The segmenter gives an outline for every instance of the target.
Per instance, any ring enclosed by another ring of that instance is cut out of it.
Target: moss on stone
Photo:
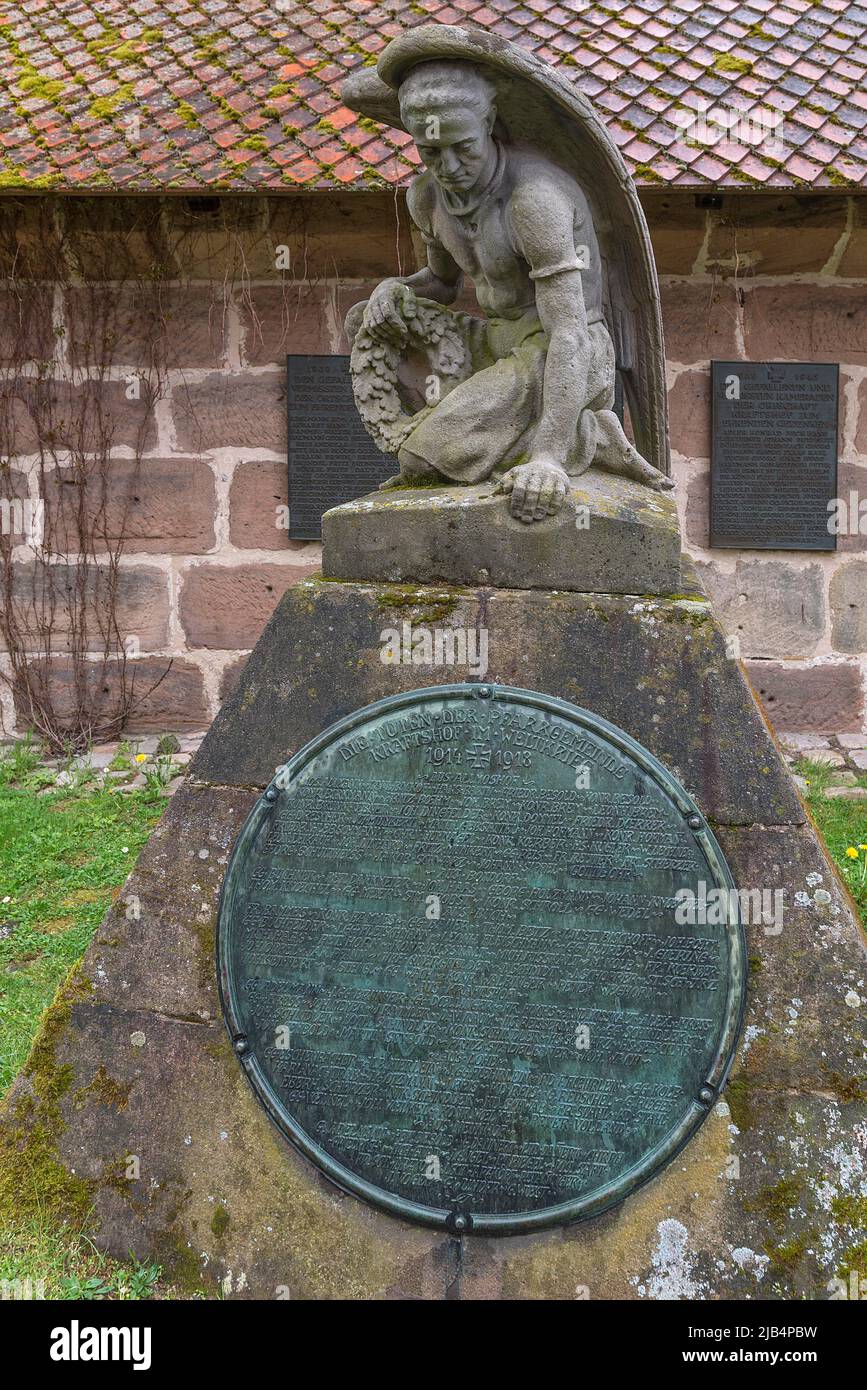
[[[210,1223],[213,1234],[219,1238],[223,1235],[230,1223],[230,1218],[229,1213],[225,1207],[218,1205],[215,1209]]]
[[[715,70],[722,72],[744,74],[751,73],[754,64],[748,60],[738,58],[731,54],[726,53],[718,56],[712,65]]]
[[[376,590],[376,606],[382,610],[411,613],[418,623],[435,623],[448,617],[455,611],[462,599],[470,597],[467,591],[452,587],[423,587],[416,585],[395,585]]]
[[[89,115],[96,118],[107,118],[114,114],[120,106],[134,99],[134,87],[132,83],[125,83],[118,87],[116,91],[106,96],[96,98],[89,107]]]
[[[118,1082],[109,1076],[105,1068],[101,1064],[93,1079],[87,1086],[79,1088],[73,1095],[73,1104],[79,1109],[91,1098],[103,1105],[112,1107],[120,1112],[128,1107],[131,1084]]]
[[[386,492],[435,488],[451,485],[443,477],[433,477],[428,475],[400,474],[379,490]]]
[[[858,1075],[854,1075],[847,1078],[824,1065],[823,1070],[829,1088],[843,1105],[847,1105],[865,1098],[864,1078]]]
[[[776,1245],[772,1242],[765,1242],[763,1246],[764,1252],[770,1260],[772,1268],[776,1271],[791,1274],[803,1258],[806,1253],[811,1240],[815,1238],[815,1232],[811,1230],[803,1232],[784,1243]]]
[[[791,1217],[791,1212],[799,1203],[804,1185],[798,1176],[787,1176],[779,1180],[775,1185],[761,1189],[754,1198],[744,1203],[744,1210],[761,1215],[769,1221],[777,1232],[784,1230]]]
[[[867,1197],[846,1194],[832,1198],[831,1211],[835,1220],[842,1224],[867,1229]]]
[[[725,1091],[725,1099],[729,1107],[733,1122],[739,1131],[743,1133],[752,1128],[755,1123],[755,1116],[752,1108],[751,1089],[749,1080],[743,1076],[729,1082]]]
[[[855,1272],[863,1279],[867,1279],[867,1239],[846,1248],[843,1252],[841,1264],[837,1271],[838,1277],[847,1279],[850,1274]]]
[[[68,1219],[83,1227],[92,1205],[93,1184],[73,1174],[59,1157],[58,1139],[64,1128],[60,1104],[73,1082],[72,1067],[57,1063],[56,1044],[70,1021],[73,1005],[90,995],[92,987],[77,965],[70,971],[45,1014],[22,1074],[30,1089],[19,1088],[0,1110],[0,1226],[36,1216]]]

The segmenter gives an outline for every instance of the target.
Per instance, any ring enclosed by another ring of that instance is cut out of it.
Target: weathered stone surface
[[[19,383],[8,380],[0,383],[0,408],[3,412],[4,424],[4,447],[10,457],[37,453],[39,444],[39,431],[26,397],[17,388]]]
[[[847,199],[818,195],[813,198],[777,192],[772,198],[760,195],[727,197],[723,211],[713,218],[707,252],[707,265],[722,274],[743,277],[745,272],[764,275],[786,275],[820,271],[827,263],[846,227],[847,217]]]
[[[566,503],[557,515],[528,525],[511,517],[506,499],[491,481],[470,487],[398,488],[372,494],[329,510],[322,518],[323,572],[326,578],[396,582],[482,584],[505,588],[617,593],[671,593],[680,592],[680,539],[676,505],[672,497],[593,468],[573,481]]]
[[[201,381],[175,386],[172,393],[172,406],[179,448],[197,453],[203,450],[228,447],[265,448],[278,452],[284,451],[286,432],[284,374],[276,373],[210,374]]]
[[[260,564],[234,566],[208,565],[194,566],[186,572],[181,589],[180,613],[189,646],[229,650],[247,649],[253,646],[279,598],[294,582],[311,571],[309,566]]]
[[[278,508],[288,506],[288,474],[285,462],[263,460],[243,462],[237,465],[232,476],[229,504],[230,543],[241,548],[276,549],[296,548],[300,543],[288,541],[286,528],[278,526]]]
[[[854,560],[845,564],[835,572],[831,579],[829,593],[832,618],[832,645],[838,652],[859,653],[867,650],[867,561]]]
[[[9,412],[9,427],[5,430],[4,449],[8,455],[37,453],[42,446],[50,459],[53,452],[67,451],[107,456],[115,447],[126,447],[140,454],[153,448],[157,438],[153,404],[146,386],[141,388],[139,400],[127,399],[125,382],[81,378],[73,383],[48,379],[36,380],[18,376],[2,383],[3,410]]]
[[[244,336],[243,355],[248,364],[258,366],[273,364],[283,367],[287,353],[325,354],[349,352],[343,333],[343,320],[352,305],[368,298],[375,286],[376,281],[333,281],[309,284],[299,292],[298,284],[285,281],[281,284],[253,286],[240,305],[241,321]],[[330,277],[335,273],[332,267],[326,272]]]
[[[691,272],[699,256],[706,234],[707,211],[696,206],[694,197],[674,192],[656,193],[642,189],[641,200],[648,223],[658,275],[686,275]]]
[[[689,370],[680,373],[668,394],[672,448],[686,457],[699,458],[709,458],[711,445],[710,428],[711,401],[709,371]]]
[[[746,689],[737,662],[727,658],[725,640],[705,601],[622,598],[536,592],[353,584],[312,579],[287,591],[248,663],[239,686],[221,710],[192,766],[194,778],[264,788],[277,765],[341,716],[398,691],[481,676],[465,667],[396,665],[382,660],[383,633],[402,629],[402,623],[487,633],[487,680],[544,691],[590,709],[638,738],[677,775],[711,819],[743,823],[789,823],[804,817],[760,713]]]
[[[837,361],[858,365],[867,365],[867,300],[861,287],[820,284],[788,284],[756,287],[746,291],[745,314],[745,345],[747,358],[758,360]]]
[[[845,1001],[850,990],[863,993],[864,958],[862,937],[836,875],[820,849],[810,827],[720,827],[718,836],[737,884],[782,891],[782,911],[766,924],[753,913],[746,926],[751,975],[746,1021],[751,1036],[742,1052],[744,1084],[766,1090],[832,1092],[838,1096],[859,1087],[851,1065],[864,1041],[864,1006]],[[828,991],[829,970],[835,981],[834,991]]]
[[[176,731],[200,729],[208,723],[210,716],[201,670],[190,662],[175,658],[148,657],[126,662],[127,691],[132,691],[132,708],[124,730],[130,734],[171,729]],[[47,680],[55,710],[60,718],[73,716],[77,706],[74,668],[68,659],[59,657],[51,662]],[[95,697],[99,694],[98,685],[100,681],[104,700],[95,699],[95,708],[114,714],[118,711],[121,685],[118,663],[111,662],[104,673],[100,660],[89,663],[88,674]],[[26,705],[16,694],[16,705],[24,727],[29,726],[30,714]],[[36,666],[45,680],[45,662],[33,662]]]
[[[810,657],[815,651],[825,629],[826,620],[823,571],[819,564],[795,565],[784,561],[738,559],[731,573],[715,563],[701,564],[699,569],[709,597],[725,630],[739,639],[741,656],[789,659]]]
[[[22,1078],[10,1102],[10,1124],[42,1119],[49,1105],[38,1088],[62,1056],[62,1110],[67,1122],[53,1160],[74,1175],[79,1191],[90,1204],[101,1244],[123,1257],[155,1258],[190,1295],[199,1289],[244,1298],[384,1298],[396,1287],[406,1297],[442,1298],[452,1277],[447,1238],[387,1219],[336,1191],[280,1142],[243,1080],[222,1023],[167,1017],[148,1009],[119,1009],[98,1003],[84,985],[52,1058],[52,1040],[45,1040],[42,1074]],[[140,1178],[126,1179],[124,1156],[139,1157]]]
[[[841,459],[838,466],[838,497],[846,504],[845,527],[837,536],[837,550],[841,553],[862,553],[867,551],[867,467]]]
[[[52,651],[61,652],[70,648],[74,621],[77,641],[85,629],[89,635],[88,651],[99,654],[104,650],[105,639],[102,635],[105,626],[110,582],[107,566],[88,566],[83,582],[77,565],[61,564],[39,567],[35,574],[33,565],[21,563],[14,566],[12,592],[17,625],[35,652],[44,650],[44,625],[51,610]],[[119,565],[116,578],[114,606],[119,629],[123,636],[137,639],[139,651],[160,650],[167,642],[169,615],[169,589],[167,576],[153,565]],[[0,650],[6,644],[0,634]],[[84,593],[77,588],[82,581]]]
[[[213,281],[187,287],[160,284],[144,277],[139,283],[102,290],[97,287],[68,287],[65,298],[70,353],[74,364],[126,367],[198,367],[219,366],[223,358],[225,310],[222,284]]]
[[[666,354],[670,362],[685,364],[713,359],[728,359],[738,356],[736,340],[737,304],[734,288],[709,277],[705,281],[697,278],[681,279],[671,278],[660,286],[662,304]]]
[[[98,550],[108,543],[113,549],[123,536],[125,552],[172,553],[202,553],[214,546],[215,485],[213,472],[204,460],[193,458],[156,459],[148,457],[139,461],[113,459],[103,488],[102,478],[92,477],[86,481],[83,507],[77,478],[71,469],[57,468],[47,480],[47,504],[59,549],[77,550],[81,516],[95,535]]]
[[[55,355],[56,340],[53,330],[53,286],[27,280],[25,271],[24,277],[17,281],[16,289],[4,290],[0,296],[0,366],[18,366],[25,361],[47,361]]]
[[[858,411],[855,435],[855,446],[859,454],[867,454],[867,377],[861,381],[858,392]]]
[[[185,785],[173,796],[171,815],[164,816],[151,836],[146,850],[96,933],[91,951],[93,1003],[120,1010],[142,1010],[188,1022],[220,1018],[220,1008],[212,963],[218,898],[232,846],[255,799],[254,794],[243,789],[191,788]]]
[[[340,330],[340,321],[329,301],[326,287],[308,286],[300,290],[289,281],[281,285],[255,286],[241,307],[241,321],[244,334],[244,359],[251,365],[283,364],[287,353],[297,352],[326,354],[333,350],[332,339]]]
[[[686,505],[684,515],[684,529],[687,542],[695,548],[708,548],[710,539],[709,524],[710,484],[710,473],[708,469],[703,469],[690,478],[687,487]]]
[[[754,690],[776,730],[814,731],[826,734],[861,730],[863,718],[863,703],[860,668],[856,664],[843,662],[828,663],[807,667],[787,667],[772,661],[751,661],[745,665]]]
[[[857,279],[867,278],[867,208],[862,197],[852,199],[854,219],[849,238],[844,248],[837,271],[841,277]]]
[[[244,654],[231,661],[223,670],[220,678],[219,691],[219,697],[221,705],[234,692],[248,661],[248,656]]]
[[[845,733],[838,735],[836,741],[840,747],[849,750],[867,750],[867,731],[855,733]]]

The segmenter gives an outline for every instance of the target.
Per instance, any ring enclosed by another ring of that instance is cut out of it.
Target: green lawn
[[[36,754],[20,748],[0,763],[0,1097],[25,1061],[41,1015],[67,971],[81,957],[113,896],[119,891],[149,833],[165,807],[165,797],[152,788],[124,793],[99,789],[87,774],[74,778],[70,787],[53,788],[54,774],[36,765]],[[22,1296],[30,1286],[37,1297],[68,1298],[141,1298],[154,1288],[159,1272],[157,1267],[118,1263],[102,1256],[79,1230],[37,1218],[0,1231],[0,1296]]]
[[[862,847],[867,845],[867,800],[825,797],[825,790],[834,783],[835,770],[826,764],[804,758],[795,763],[794,771],[805,780],[807,805],[845,882],[858,906],[862,921],[867,927],[867,849]],[[867,787],[867,775],[858,779],[858,786]]]
[[[827,800],[820,794],[808,796],[809,809],[844,880],[858,907],[862,922],[867,926],[867,801],[839,799]],[[846,854],[847,849],[857,851],[857,857]]]
[[[0,1094],[4,1093],[25,1060],[40,1012],[48,1005],[61,978],[83,954],[115,891],[122,885],[150,831],[164,808],[165,799],[148,791],[126,793],[62,788],[35,796],[31,790],[0,785]]]

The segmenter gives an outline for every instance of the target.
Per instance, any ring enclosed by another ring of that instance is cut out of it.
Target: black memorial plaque
[[[713,361],[712,366],[712,443],[710,505],[710,547],[834,551],[837,539],[828,530],[828,504],[837,492],[837,444],[838,368],[837,364],[734,362]]]
[[[410,692],[366,707],[325,731],[282,768],[250,814],[233,853],[221,896],[218,935],[220,985],[229,1034],[258,1098],[285,1135],[342,1187],[404,1217],[458,1231],[515,1232],[595,1214],[623,1198],[679,1152],[717,1100],[733,1053],[743,1004],[744,953],[729,871],[705,818],[663,764],[621,731],[572,705],[536,692],[469,684]],[[684,911],[677,895],[685,890],[698,909]]]
[[[381,453],[363,427],[353,396],[348,355],[287,355],[287,367],[289,536],[296,539],[320,539],[323,511],[376,490],[381,482],[398,471],[396,460]]]

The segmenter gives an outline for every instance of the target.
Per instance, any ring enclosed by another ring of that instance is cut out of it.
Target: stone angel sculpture
[[[427,24],[392,39],[373,68],[364,68],[347,79],[342,93],[349,108],[410,133],[425,169],[408,188],[408,210],[426,248],[427,264],[414,274],[385,280],[346,316],[355,398],[364,423],[381,450],[398,456],[398,480],[469,484],[495,477],[514,517],[529,523],[557,513],[565,501],[570,481],[593,465],[661,491],[674,485],[669,475],[663,342],[657,281],[647,228],[634,186],[617,149],[586,98],[569,82],[531,54],[484,31]],[[449,309],[460,293],[465,275],[471,279],[483,318]],[[622,380],[636,444],[629,440],[614,406],[617,373]],[[422,357],[427,383],[423,398],[413,392],[406,366]]]

